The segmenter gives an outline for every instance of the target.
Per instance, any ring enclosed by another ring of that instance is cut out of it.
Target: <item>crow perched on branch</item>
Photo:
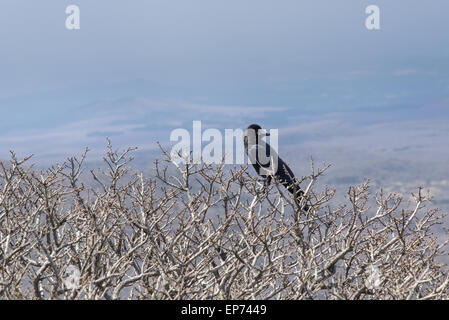
[[[243,135],[245,150],[251,163],[258,174],[265,179],[264,182],[264,190],[271,182],[272,178],[274,178],[282,184],[294,197],[296,202],[299,203],[304,195],[304,192],[301,188],[299,182],[294,175],[292,171],[284,161],[280,158],[275,150],[267,143],[262,138],[269,135],[269,133],[256,124],[251,124],[245,131]],[[308,212],[309,206],[305,204],[303,209]]]

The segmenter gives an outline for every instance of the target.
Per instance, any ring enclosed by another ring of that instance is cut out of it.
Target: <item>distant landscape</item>
[[[388,191],[408,193],[421,186],[432,191],[435,205],[443,209],[449,209],[449,149],[447,143],[449,135],[449,86],[430,102],[420,97],[420,91],[409,92],[404,101],[374,107],[360,105],[353,108],[341,102],[341,111],[335,111],[323,101],[321,106],[310,108],[299,106],[257,106],[221,105],[206,102],[176,100],[166,98],[152,99],[148,97],[104,99],[88,104],[38,112],[34,107],[10,108],[9,121],[3,118],[2,133],[0,140],[0,158],[8,158],[10,149],[22,156],[35,154],[33,161],[44,167],[81,153],[87,146],[91,149],[87,161],[94,166],[101,160],[105,150],[107,136],[117,148],[136,147],[134,166],[141,171],[149,170],[154,159],[160,156],[158,141],[166,148],[170,148],[170,132],[179,127],[192,132],[192,120],[201,120],[203,128],[232,129],[243,128],[252,123],[258,123],[268,129],[279,128],[279,150],[281,157],[291,165],[297,175],[308,175],[311,156],[317,164],[323,162],[333,164],[322,182],[342,189],[369,178],[374,185]],[[126,95],[121,91],[130,86],[139,88],[141,94],[152,87],[147,83],[138,80],[137,83],[102,89],[114,95]],[[36,96],[33,103],[47,103],[46,97]],[[338,96],[328,98],[329,104],[336,103]],[[310,98],[310,102],[322,98],[318,95]],[[29,117],[23,115],[36,113]],[[63,107],[64,100],[59,101]],[[362,92],[368,88],[360,88]]]
[[[194,119],[202,121],[203,128],[242,129],[253,122],[269,129],[279,129],[280,156],[290,164],[298,176],[309,174],[310,156],[318,163],[331,163],[332,167],[321,181],[342,190],[341,197],[348,186],[370,179],[374,188],[409,194],[420,186],[433,192],[435,206],[449,210],[449,43],[446,39],[448,5],[446,1],[434,1],[430,4],[415,0],[405,10],[400,3],[380,0],[381,30],[367,30],[364,24],[367,1],[328,2],[324,3],[288,1],[279,6],[268,0],[260,1],[206,3],[195,0],[170,5],[159,2],[135,2],[126,5],[101,0],[81,6],[81,29],[68,31],[64,26],[66,4],[41,3],[30,6],[28,2],[5,1],[0,12],[0,37],[2,44],[0,55],[0,158],[9,159],[9,149],[21,156],[34,154],[33,162],[43,168],[82,152],[87,146],[91,150],[87,159],[90,166],[98,166],[105,152],[107,136],[118,149],[136,145],[134,167],[149,173],[154,159],[160,156],[157,141],[169,149],[170,132],[178,127],[191,130]],[[20,21],[35,21],[36,28],[30,28]]]

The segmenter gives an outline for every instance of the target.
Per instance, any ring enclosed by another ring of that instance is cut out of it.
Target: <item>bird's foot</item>
[[[263,186],[255,190],[257,195],[261,195],[268,194],[268,188],[267,186]]]

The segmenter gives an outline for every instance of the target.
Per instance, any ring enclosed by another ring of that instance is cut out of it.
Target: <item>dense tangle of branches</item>
[[[155,162],[153,174],[146,177],[130,168],[132,148],[117,152],[109,143],[104,168],[84,173],[86,152],[78,158],[70,158],[64,163],[40,172],[29,165],[30,158],[19,160],[12,152],[11,160],[0,164],[0,299],[338,299],[449,299],[449,278],[446,267],[438,262],[446,243],[438,243],[431,228],[441,221],[437,210],[425,208],[430,198],[419,189],[409,202],[397,194],[372,193],[368,182],[348,188],[346,203],[337,204],[332,200],[336,191],[327,187],[317,190],[316,182],[327,168],[315,169],[302,182],[310,209],[307,213],[302,210],[304,203],[295,203],[287,192],[276,184],[262,192],[257,180],[246,166],[237,166],[197,164],[175,165],[162,148],[162,159]],[[90,175],[92,183],[86,184],[85,175]]]

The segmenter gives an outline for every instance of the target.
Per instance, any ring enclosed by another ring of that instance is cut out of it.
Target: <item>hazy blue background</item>
[[[442,203],[448,203],[449,173],[449,2],[445,0],[422,1],[350,0],[341,1],[255,0],[164,0],[152,1],[144,0],[122,1],[1,0],[0,8],[0,158],[6,158],[11,148],[21,155],[36,153],[35,160],[43,163],[54,162],[79,152],[87,146],[93,149],[89,159],[94,160],[104,151],[106,135],[119,147],[139,146],[138,163],[145,168],[154,155],[157,139],[166,145],[171,131],[178,127],[191,128],[193,120],[202,120],[204,127],[242,128],[254,121],[268,128],[280,128],[280,151],[300,175],[308,172],[307,161],[310,156],[335,164],[327,179],[331,183],[346,185],[370,176],[379,185],[405,192],[419,185],[431,188]],[[370,31],[365,28],[365,8],[371,4],[379,5],[381,12],[381,31]],[[70,31],[65,28],[65,7],[70,4],[79,5],[81,12],[81,30]]]

